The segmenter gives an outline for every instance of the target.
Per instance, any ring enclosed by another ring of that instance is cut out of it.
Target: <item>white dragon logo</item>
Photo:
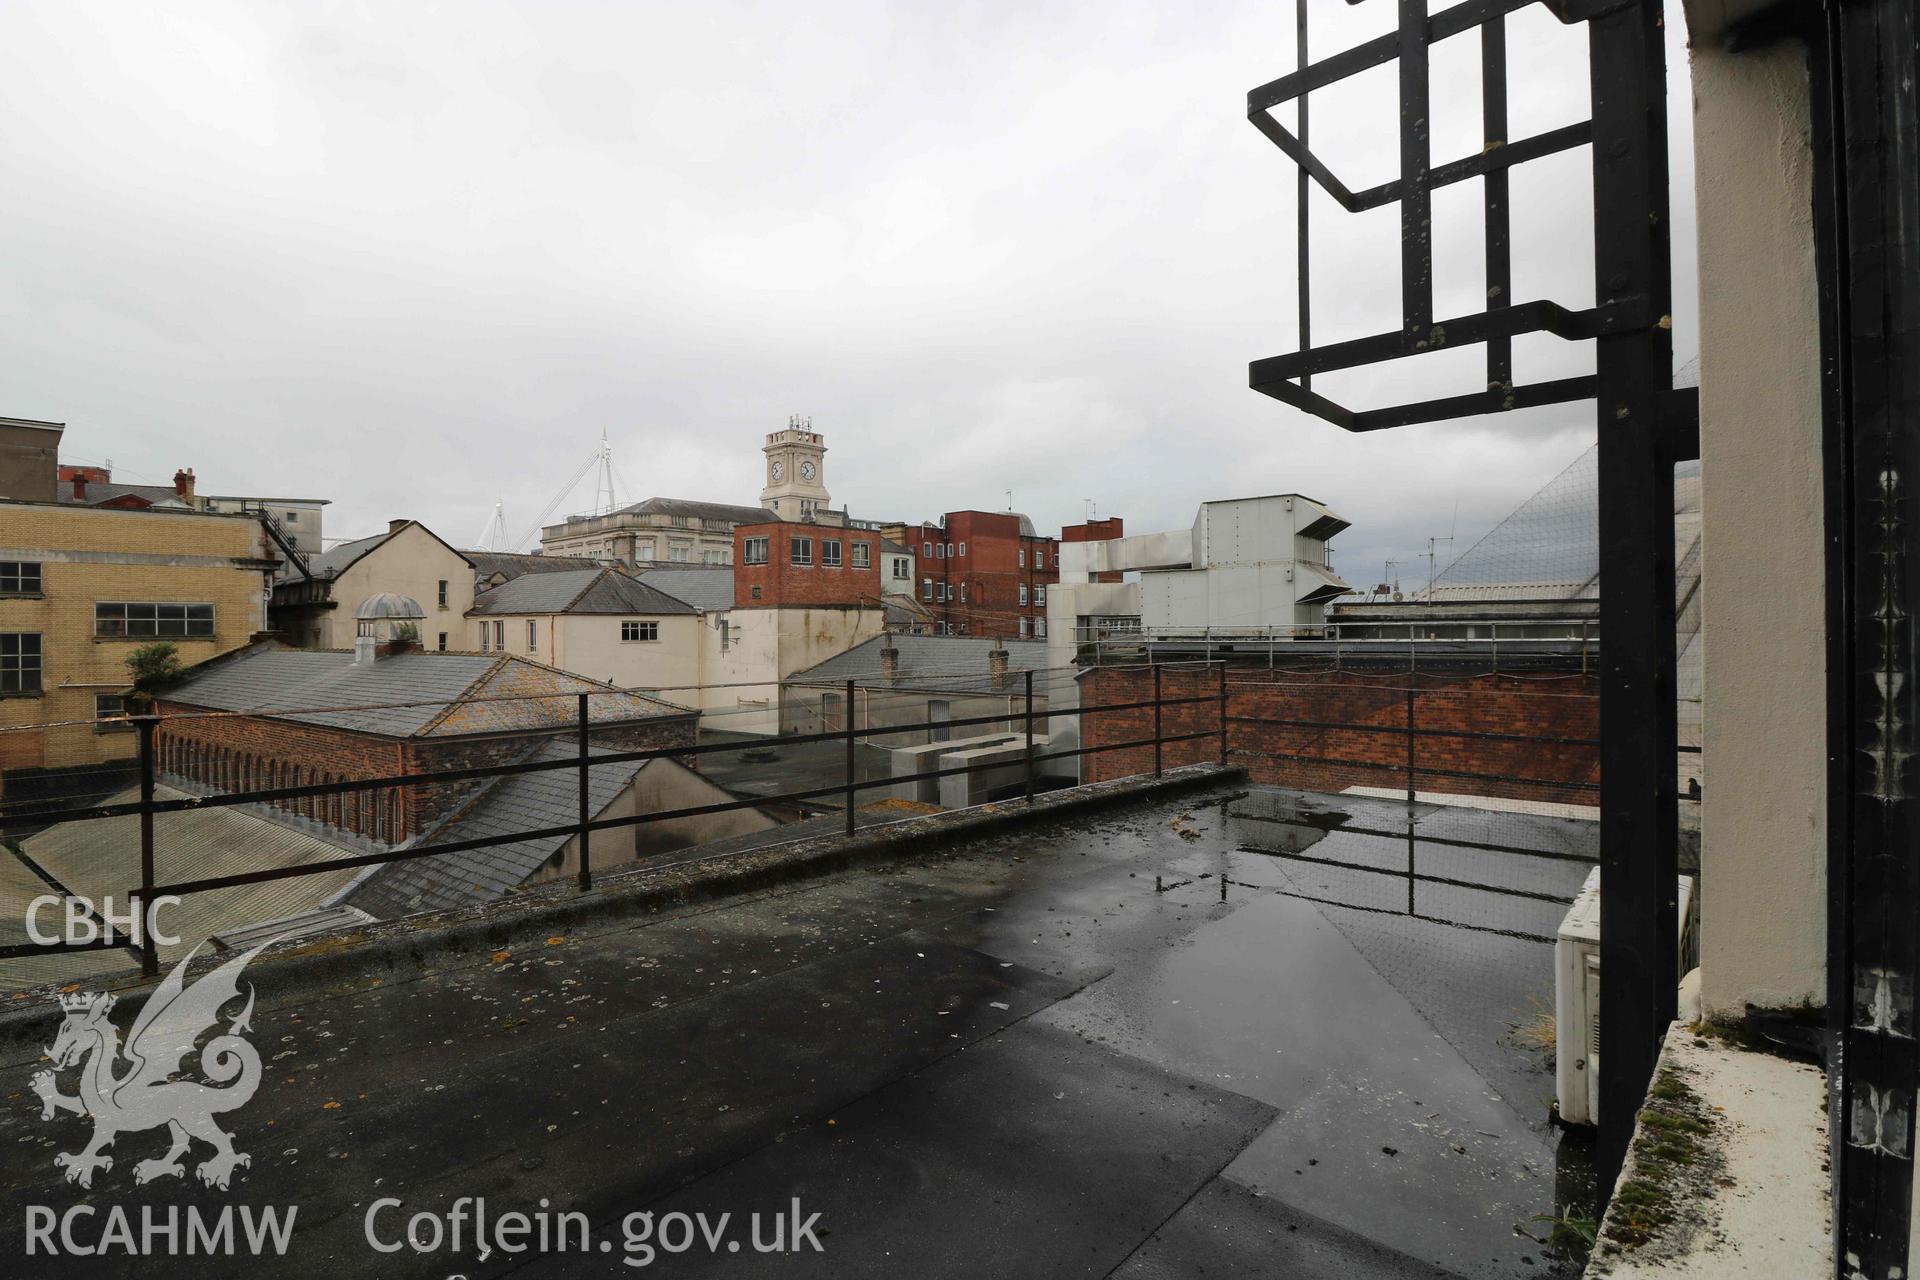
[[[55,1069],[36,1072],[29,1083],[41,1100],[43,1121],[62,1111],[92,1117],[95,1126],[91,1140],[82,1151],[54,1156],[68,1181],[90,1188],[95,1170],[111,1170],[112,1158],[104,1153],[120,1133],[168,1126],[172,1145],[162,1157],[140,1161],[133,1170],[136,1184],[185,1173],[182,1157],[195,1137],[215,1147],[215,1153],[196,1167],[196,1176],[205,1184],[227,1190],[235,1168],[251,1165],[250,1156],[234,1150],[231,1136],[215,1124],[214,1117],[247,1104],[260,1084],[261,1062],[255,1048],[238,1033],[249,1030],[255,995],[249,984],[246,1004],[224,1033],[211,1038],[199,1056],[201,1071],[217,1088],[197,1081],[171,1079],[204,1031],[217,1025],[222,1007],[239,996],[239,974],[269,941],[219,966],[189,987],[183,985],[186,969],[200,948],[196,946],[152,993],[134,1020],[124,1050],[109,1015],[117,999],[107,993],[76,993],[59,997],[66,1017],[48,1053]],[[59,1093],[54,1073],[80,1063],[91,1054],[81,1071],[77,1097]],[[116,1076],[116,1066],[124,1057],[128,1068]]]

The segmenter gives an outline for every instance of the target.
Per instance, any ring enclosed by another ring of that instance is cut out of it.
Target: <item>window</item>
[[[910,579],[911,573],[911,561],[904,557],[894,557],[892,577]]]
[[[725,563],[725,554],[722,550],[709,549],[702,552],[703,562],[709,565],[721,565]]]
[[[871,544],[862,541],[853,543],[851,549],[852,567],[864,569],[871,566]]]
[[[790,540],[790,558],[793,565],[803,566],[813,564],[813,558],[812,539],[807,537],[796,537]]]
[[[669,562],[684,563],[689,561],[689,549],[685,546],[669,546]]]
[[[966,582],[962,581],[959,588],[959,597],[962,602],[966,602],[968,598],[968,586]]]
[[[490,628],[487,622],[483,621],[479,625],[479,650],[484,653],[489,651],[489,642]]]
[[[299,523],[299,511],[290,510],[284,513],[284,522],[288,524]]]
[[[438,607],[443,610],[448,608],[448,580],[438,580]]]
[[[214,633],[214,606],[210,604],[158,603],[95,603],[96,637],[211,637]]]
[[[41,690],[41,636],[37,633],[0,634],[0,694],[38,694]]]
[[[1046,638],[1047,634],[1047,620],[1043,617],[1035,619],[1034,625],[1034,634],[1036,638]]]
[[[966,543],[963,541],[958,544],[958,554],[963,557],[967,554]]]
[[[658,640],[658,622],[624,621],[621,624],[621,640],[628,642],[649,642]]]
[[[920,553],[922,557],[930,557],[933,553],[933,547],[931,543],[922,542],[920,545]]]
[[[448,649],[448,633],[441,631],[438,635],[438,641],[437,646],[438,650],[443,652]]]
[[[1029,594],[1027,584],[1021,583],[1018,589],[1018,601],[1020,605],[1024,606],[1029,603]]]
[[[494,622],[494,648],[501,653],[505,651],[504,620]]]
[[[936,558],[944,558],[943,544],[936,543],[934,546],[934,553]]]
[[[948,558],[952,558],[955,554],[954,549],[954,545],[950,542],[944,544],[945,553]]]
[[[769,543],[767,536],[745,538],[743,549],[743,563],[749,565],[764,564],[768,562]]]
[[[1043,584],[1034,586],[1034,605],[1044,607],[1046,603],[1046,586]]]
[[[729,620],[722,618],[718,621],[719,643],[720,651],[725,652],[731,648],[731,634]]]
[[[526,623],[527,633],[526,647],[528,652],[532,653],[537,651],[537,625],[535,620],[529,618]]]
[[[95,718],[102,730],[132,728],[130,724],[124,723],[126,712],[123,694],[96,694],[95,699]],[[108,723],[117,720],[123,722],[118,724]]]
[[[750,586],[750,598],[756,600],[762,599],[762,587],[758,584]]]
[[[0,595],[28,595],[39,594],[42,590],[42,573],[41,564],[37,562],[0,562]]]
[[[1026,566],[1026,551],[1023,546],[1017,553],[1018,558],[1017,563],[1018,567],[1023,568]]]
[[[933,581],[929,578],[922,579],[922,596],[923,600],[930,601],[934,600],[933,587]]]
[[[834,567],[840,567],[842,563],[843,552],[841,539],[823,539],[821,546],[821,562],[823,566]]]
[[[1028,638],[1029,632],[1029,619],[1023,616],[1018,621],[1018,631],[1019,637],[1023,639]]]

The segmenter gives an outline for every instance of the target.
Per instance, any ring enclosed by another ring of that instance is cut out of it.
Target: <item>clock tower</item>
[[[760,495],[762,505],[771,509],[783,520],[798,521],[826,512],[829,502],[829,494],[824,481],[824,454],[826,450],[822,435],[812,432],[810,420],[791,416],[787,429],[767,435],[763,451],[766,456],[766,483]]]

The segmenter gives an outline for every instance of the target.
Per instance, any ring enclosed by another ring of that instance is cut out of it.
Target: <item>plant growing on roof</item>
[[[389,638],[391,642],[402,643],[414,643],[419,641],[419,630],[415,623],[408,621],[395,622],[391,627]]]
[[[183,670],[176,645],[169,642],[157,641],[136,647],[125,659],[131,682],[131,689],[127,699],[129,704],[152,705],[153,691],[179,678]]]

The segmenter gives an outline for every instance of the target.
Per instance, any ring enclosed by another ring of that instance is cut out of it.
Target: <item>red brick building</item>
[[[880,533],[805,522],[773,521],[738,525],[734,531],[734,587],[736,608],[783,608],[819,606],[880,606],[883,593],[881,570],[882,540]]]
[[[589,693],[590,741],[598,747],[633,750],[694,745],[695,711],[516,657],[419,651],[414,645],[382,645],[371,662],[345,651],[295,651],[270,643],[245,648],[201,664],[159,696],[156,761],[165,781],[191,789],[243,792],[514,763],[575,732],[579,693]],[[453,813],[485,784],[471,780],[368,789],[277,803],[301,817],[387,845],[421,835]]]
[[[1039,535],[1028,518],[1013,512],[950,511],[940,523],[905,527],[903,540],[914,552],[916,598],[930,611],[940,634],[1039,638],[1045,635],[1046,588],[1059,579],[1058,539]]]

